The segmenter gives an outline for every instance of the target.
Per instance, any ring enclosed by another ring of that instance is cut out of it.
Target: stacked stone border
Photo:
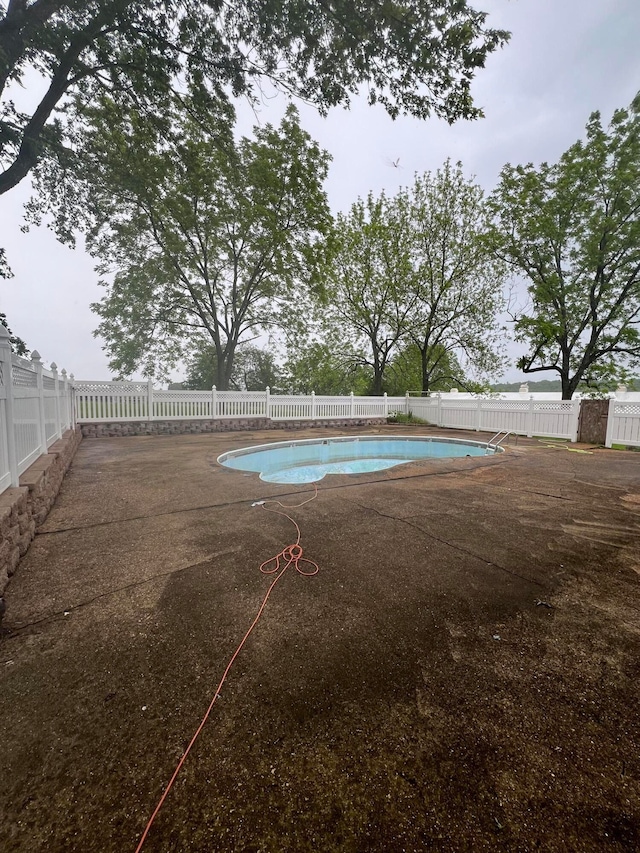
[[[47,454],[41,456],[20,476],[19,486],[7,489],[0,496],[0,595],[1,597],[21,558],[25,555],[35,535],[36,530],[45,520],[59,491],[65,474],[82,439],[80,428],[67,430],[49,449]]]
[[[358,418],[276,421],[266,418],[232,418],[209,420],[163,420],[124,422],[84,423],[79,425],[84,438],[94,438],[128,436],[193,434],[201,434],[234,431],[265,430],[287,430],[307,428],[335,428],[379,425],[387,423],[387,418]]]

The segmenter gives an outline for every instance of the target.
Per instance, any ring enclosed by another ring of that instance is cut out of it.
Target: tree
[[[359,199],[346,216],[338,215],[333,235],[327,272],[325,322],[344,331],[343,335],[360,354],[361,363],[373,371],[371,392],[376,395],[382,394],[386,370],[395,351],[406,332],[409,316],[413,308],[412,300],[406,298],[406,282],[410,273],[407,223],[396,206],[384,194],[377,200],[370,193],[366,201]]]
[[[616,378],[640,361],[640,94],[627,109],[616,110],[606,132],[598,112],[592,114],[586,127],[586,139],[571,146],[554,165],[505,166],[492,200],[494,223],[492,237],[496,253],[527,279],[530,306],[515,317],[516,338],[527,345],[528,351],[517,364],[526,373],[554,370],[561,378],[563,399],[570,399],[581,380],[593,387]]]
[[[264,391],[268,386],[272,392],[277,393],[281,385],[281,371],[276,363],[273,355],[265,350],[251,345],[244,345],[237,350],[229,383],[230,390]],[[186,390],[210,390],[216,381],[216,348],[204,343],[192,356],[188,365],[187,379],[182,385]]]
[[[460,368],[458,356],[464,357],[467,368],[484,375],[497,371],[501,366],[497,317],[504,303],[504,265],[498,262],[487,247],[486,239],[489,223],[481,187],[465,177],[460,162],[454,166],[448,161],[433,175],[416,176],[412,189],[399,193],[395,204],[406,211],[404,215],[410,229],[411,277],[407,283],[412,310],[408,316],[408,337],[419,350],[421,358],[421,389],[426,393],[434,389],[434,380],[456,365]],[[457,381],[464,380],[461,369]]]
[[[423,378],[423,361],[421,349],[415,343],[408,343],[396,354],[390,365],[388,384],[386,390],[392,396],[402,396],[408,391],[415,391],[420,389]],[[448,391],[452,388],[467,390],[475,385],[467,381],[462,368],[455,354],[442,348],[434,348],[431,356],[433,361],[427,364],[429,375],[429,392]]]
[[[393,3],[352,3],[341,0],[319,2],[284,0],[226,3],[216,0],[8,0],[0,9],[0,195],[18,184],[42,157],[56,156],[83,121],[84,109],[107,91],[131,107],[152,112],[170,89],[180,93],[180,78],[220,96],[251,94],[264,78],[325,108],[344,102],[365,84],[370,102],[381,102],[393,116],[404,110],[420,117],[434,113],[450,120],[480,116],[471,99],[470,86],[475,70],[484,66],[487,55],[506,42],[509,34],[485,27],[486,14],[468,7],[466,0],[397,0]],[[34,110],[26,113],[12,101],[11,83],[32,83],[31,73],[41,76],[45,89]]]
[[[367,353],[362,360],[373,369],[373,393],[382,393],[389,366],[401,348],[412,342],[421,354],[420,388],[427,393],[433,388],[433,380],[464,357],[466,369],[485,375],[501,367],[496,319],[503,302],[504,265],[498,262],[486,246],[488,222],[481,188],[464,177],[460,163],[454,167],[448,162],[434,175],[417,176],[412,188],[400,191],[393,199],[370,197],[355,204],[348,217],[338,218],[334,240],[334,257],[329,279],[327,316],[353,334],[357,345]],[[463,379],[461,368],[458,381]]]
[[[6,314],[0,312],[0,323],[6,328],[10,336],[11,350],[20,356],[24,356],[28,353],[28,348],[24,341],[20,337],[13,335],[7,321]]]
[[[324,341],[306,341],[289,352],[289,357],[284,367],[287,386],[290,393],[299,394],[309,394],[313,392],[320,395],[330,395],[365,394],[371,383],[370,372],[363,366],[361,357],[342,342],[338,345],[335,341],[331,342]]]
[[[102,317],[97,332],[106,340],[112,369],[125,376],[140,368],[146,375],[160,375],[206,339],[215,350],[216,386],[221,390],[229,389],[236,349],[241,342],[266,331],[282,320],[297,290],[311,284],[315,267],[314,247],[332,220],[322,185],[330,159],[299,126],[297,110],[290,106],[278,129],[268,125],[255,131],[255,138],[233,141],[231,116],[217,116],[207,126],[196,112],[174,110],[171,129],[161,138],[155,127],[134,111],[123,124],[118,107],[98,113],[91,140],[91,193],[85,199],[96,225],[88,231],[88,249],[100,259],[108,295],[92,308]]]

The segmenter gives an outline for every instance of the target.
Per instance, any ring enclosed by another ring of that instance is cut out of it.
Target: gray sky
[[[389,195],[412,182],[414,172],[436,171],[447,157],[462,161],[467,176],[474,175],[488,192],[495,186],[501,167],[506,163],[554,161],[581,135],[591,111],[600,110],[606,125],[614,109],[627,106],[640,88],[640,0],[475,0],[470,4],[490,12],[490,25],[512,31],[510,45],[488,60],[487,68],[478,73],[473,91],[476,103],[483,108],[486,118],[476,122],[460,122],[452,127],[437,119],[424,122],[407,118],[392,121],[383,110],[356,101],[349,111],[336,109],[324,120],[308,107],[300,108],[305,129],[334,157],[326,187],[333,211],[346,210],[357,197],[385,190]],[[62,246],[44,226],[24,234],[20,231],[22,205],[30,195],[26,183],[0,198],[0,245],[5,246],[15,278],[0,282],[0,309],[7,314],[11,330],[40,352],[47,367],[52,360],[79,379],[112,379],[100,341],[91,335],[98,322],[89,305],[104,295],[93,269],[93,260],[79,247],[74,251]],[[258,117],[261,122],[278,123],[284,102],[280,99],[265,105]],[[511,381],[522,377],[514,367],[506,375]],[[243,116],[242,132],[249,133],[251,123]]]

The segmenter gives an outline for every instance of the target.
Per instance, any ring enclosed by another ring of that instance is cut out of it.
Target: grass
[[[407,424],[427,424],[430,422],[415,416],[411,413],[408,414],[397,412],[388,416],[387,423],[394,424],[404,423]]]

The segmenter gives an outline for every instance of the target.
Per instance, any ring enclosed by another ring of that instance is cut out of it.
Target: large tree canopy
[[[554,165],[505,167],[492,200],[494,227],[492,237],[497,254],[528,279],[530,306],[516,317],[516,335],[529,349],[518,365],[526,374],[551,369],[560,375],[563,397],[569,400],[581,381],[597,387],[600,382],[623,377],[624,371],[640,362],[640,94],[628,109],[616,110],[607,131],[603,129],[599,113],[593,113],[586,127],[586,140],[574,143]]]
[[[299,126],[297,110],[290,106],[278,129],[268,125],[255,131],[255,137],[234,141],[230,118],[217,115],[206,126],[197,112],[175,111],[170,132],[161,138],[155,126],[134,112],[126,122],[117,108],[98,112],[91,142],[91,194],[84,200],[96,225],[88,230],[87,245],[100,260],[109,294],[93,308],[102,318],[97,332],[106,340],[112,369],[123,376],[140,369],[147,375],[163,375],[180,359],[207,342],[215,351],[216,385],[221,391],[229,388],[237,346],[284,322],[296,293],[312,283],[315,266],[315,248],[332,219],[322,184],[327,172],[329,158]]]
[[[503,305],[504,265],[496,261],[486,246],[488,219],[482,188],[472,180],[465,178],[460,162],[454,165],[448,161],[436,173],[417,176],[412,187],[398,196],[395,203],[407,209],[411,240],[411,277],[407,283],[413,309],[409,317],[408,336],[421,354],[421,390],[426,393],[434,389],[433,380],[460,366],[458,356],[462,358],[467,369],[484,376],[498,371],[502,365],[497,317]],[[465,380],[461,371],[449,381]]]
[[[324,317],[360,350],[362,362],[373,370],[373,393],[383,393],[388,368],[408,342],[413,344],[421,354],[421,388],[425,393],[433,389],[433,379],[464,362],[464,369],[482,376],[497,370],[501,365],[497,316],[503,304],[504,265],[494,259],[486,244],[488,222],[481,188],[463,175],[461,165],[448,163],[434,175],[416,176],[413,186],[392,198],[371,196],[354,204],[348,216],[339,217],[332,241],[333,254],[327,277],[327,305]],[[463,380],[462,372],[448,382]]]
[[[360,353],[360,362],[372,370],[371,393],[378,395],[383,394],[385,373],[394,354],[408,330],[415,301],[407,286],[411,276],[410,257],[411,235],[404,209],[382,194],[379,199],[370,194],[365,202],[359,198],[346,216],[339,215],[331,241],[330,259],[326,274],[324,322],[334,329],[339,329],[346,344]]]
[[[252,93],[264,78],[325,108],[345,102],[364,85],[370,102],[381,102],[393,116],[403,111],[422,117],[435,113],[450,121],[479,116],[469,92],[474,72],[484,65],[487,55],[506,42],[508,33],[486,27],[486,14],[469,7],[466,0],[359,0],[237,0],[68,0],[11,0],[0,3],[0,195],[18,184],[42,157],[58,155],[71,135],[77,144],[85,108],[107,93],[140,110],[154,110],[170,90],[181,91],[185,82],[221,97]],[[17,89],[11,83],[25,83],[31,92],[41,90],[32,110],[15,101]]]

